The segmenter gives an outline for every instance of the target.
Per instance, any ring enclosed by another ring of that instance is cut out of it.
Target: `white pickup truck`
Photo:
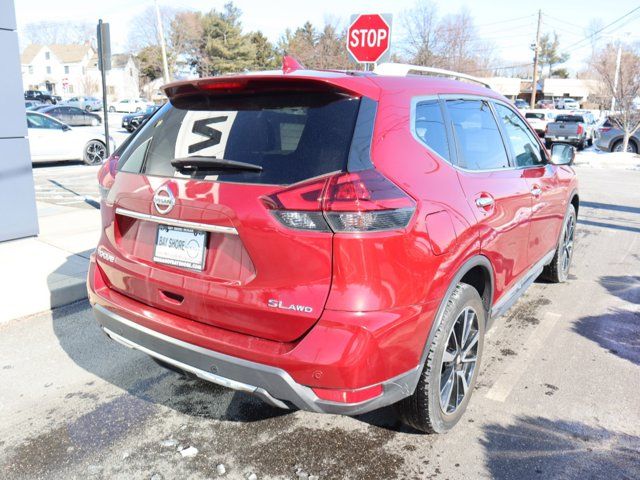
[[[593,116],[590,112],[561,114],[556,117],[554,122],[548,122],[545,133],[545,143],[547,148],[551,148],[553,143],[568,143],[576,146],[580,151],[587,146],[591,146],[594,140],[595,130],[595,120]]]

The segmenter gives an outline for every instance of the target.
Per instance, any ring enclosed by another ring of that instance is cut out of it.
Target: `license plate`
[[[207,233],[202,231],[187,228],[177,227],[166,225],[158,225],[153,260],[158,263],[197,270],[203,271],[205,260]]]

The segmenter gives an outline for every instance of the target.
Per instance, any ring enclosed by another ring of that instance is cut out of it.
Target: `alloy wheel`
[[[444,414],[450,415],[456,412],[471,388],[471,383],[476,369],[479,337],[478,318],[474,308],[466,307],[458,316],[451,329],[443,354],[440,375],[440,408]]]
[[[93,140],[87,144],[85,151],[85,157],[88,163],[92,165],[98,164],[102,162],[106,156],[106,149],[105,145],[100,142],[101,141]]]
[[[570,265],[573,252],[574,237],[575,231],[575,219],[573,215],[569,215],[566,225],[565,232],[563,240],[562,253],[562,264],[563,272],[567,272]]]

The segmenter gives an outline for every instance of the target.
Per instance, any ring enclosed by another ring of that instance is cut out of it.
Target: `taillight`
[[[344,174],[330,178],[323,199],[323,210],[326,218],[333,232],[364,232],[389,230],[405,228],[408,224],[415,210],[415,201],[394,184],[375,170],[365,170],[360,172]]]
[[[102,165],[98,172],[98,181],[101,200],[106,200],[111,187],[112,187],[117,171],[117,164],[119,159],[119,155],[112,154]]]
[[[613,128],[611,127],[601,127],[598,129],[600,133],[605,133],[611,130]]]
[[[577,129],[577,133],[578,135],[582,134],[584,130],[582,125],[580,124],[578,124]]]
[[[336,233],[349,233],[372,232],[406,228],[416,208],[415,201],[402,190],[375,170],[365,170],[359,172],[339,174],[288,188],[262,199],[278,221],[289,228],[320,231],[332,231]]]

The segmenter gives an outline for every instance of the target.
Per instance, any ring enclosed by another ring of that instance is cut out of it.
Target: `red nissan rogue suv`
[[[467,407],[479,370],[485,332],[541,273],[551,282],[564,282],[570,266],[578,205],[573,146],[557,144],[548,152],[520,114],[506,98],[460,74],[394,64],[381,65],[376,72],[309,71],[285,57],[284,70],[177,82],[163,87],[170,100],[105,163],[99,174],[103,230],[88,273],[89,298],[100,326],[109,338],[150,355],[160,364],[230,388],[255,394],[273,406],[354,415],[395,403],[401,419],[413,427],[428,432],[444,432],[456,424]]]

